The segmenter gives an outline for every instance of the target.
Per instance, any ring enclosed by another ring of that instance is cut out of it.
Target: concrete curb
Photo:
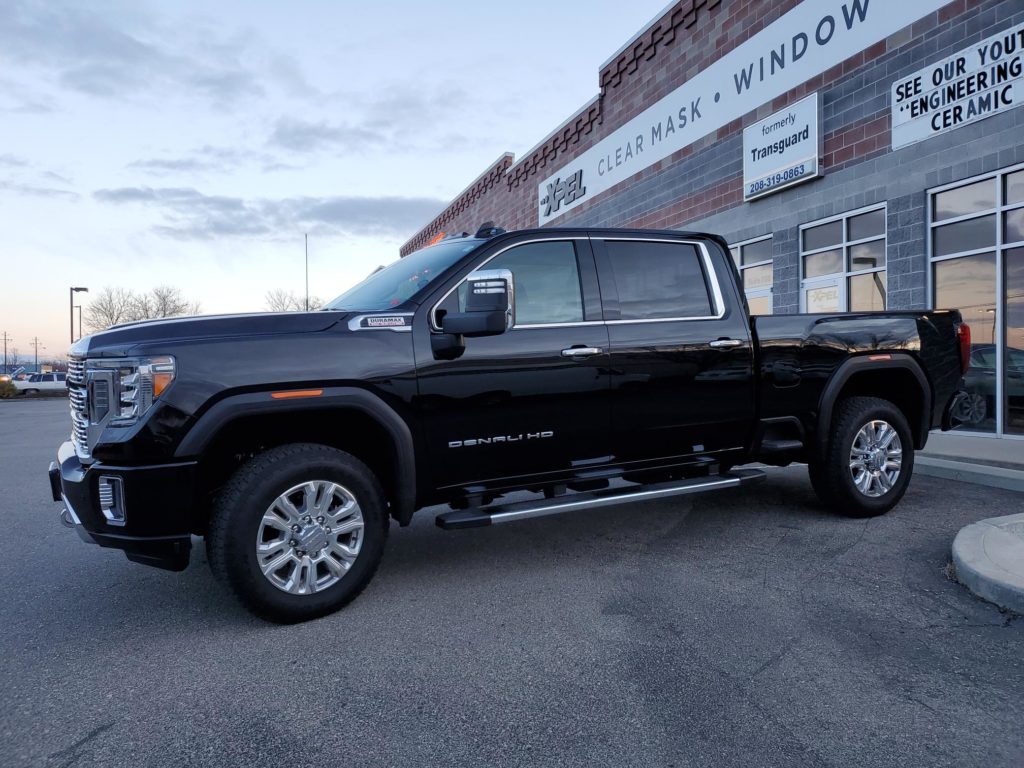
[[[958,581],[980,597],[1003,608],[1024,615],[1024,513],[1008,516],[985,519],[962,528],[956,536],[952,546],[952,554]]]
[[[978,484],[1003,489],[1024,492],[1024,470],[1013,469],[982,464],[931,457],[932,456],[917,455],[914,464],[914,473],[917,474]]]

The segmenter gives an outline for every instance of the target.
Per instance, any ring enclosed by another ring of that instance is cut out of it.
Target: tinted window
[[[773,260],[773,240],[770,238],[743,246],[742,251],[742,264],[747,265]]]
[[[990,179],[943,192],[935,195],[934,200],[933,219],[937,221],[961,216],[994,208],[996,203],[995,198],[996,188],[994,179]]]
[[[709,316],[713,314],[711,302],[699,255],[695,246],[689,244],[609,241],[606,246],[618,294],[622,320],[635,320]]]
[[[325,309],[338,310],[385,310],[400,305],[427,286],[432,281],[470,252],[487,241],[474,239],[454,239],[420,250],[396,261],[386,267],[380,268],[363,281],[326,305]]]
[[[552,241],[518,246],[498,256],[480,267],[481,270],[507,269],[512,272],[514,280],[516,325],[583,322],[583,307],[578,266],[572,241]]]
[[[47,374],[42,377],[42,381],[45,382],[54,382],[56,377],[52,374]]]
[[[848,239],[852,241],[885,234],[885,221],[886,213],[884,209],[880,209],[853,217],[848,220]]]
[[[843,241],[842,232],[843,224],[841,220],[803,230],[803,250],[810,251],[828,247],[839,244]]]

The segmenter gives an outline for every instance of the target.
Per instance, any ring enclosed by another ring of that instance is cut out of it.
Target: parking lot
[[[88,546],[59,524],[46,482],[46,466],[69,428],[66,401],[0,402],[0,496],[6,535],[0,540],[2,764],[6,766],[357,765],[761,766],[1021,765],[1024,760],[1024,620],[1002,614],[947,578],[950,544],[958,528],[976,519],[1021,511],[1020,494],[918,476],[901,505],[887,517],[866,521],[838,519],[817,507],[802,467],[774,471],[761,487],[466,531],[442,532],[424,511],[407,530],[394,527],[380,572],[359,600],[337,615],[289,628],[265,623],[247,614],[211,576],[199,540],[189,570],[176,575],[131,564],[120,553]]]

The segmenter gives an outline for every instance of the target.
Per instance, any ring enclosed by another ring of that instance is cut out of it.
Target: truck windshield
[[[441,243],[418,251],[379,270],[326,305],[325,310],[362,311],[386,310],[401,304],[425,287],[439,275],[485,241],[480,239],[461,239]]]

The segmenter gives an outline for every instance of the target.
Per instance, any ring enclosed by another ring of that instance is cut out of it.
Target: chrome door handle
[[[709,342],[709,346],[717,349],[732,348],[740,346],[744,343],[742,340],[734,339],[719,339],[714,341]]]
[[[594,347],[573,347],[561,350],[561,356],[569,358],[580,359],[601,354],[604,351],[600,348]]]

